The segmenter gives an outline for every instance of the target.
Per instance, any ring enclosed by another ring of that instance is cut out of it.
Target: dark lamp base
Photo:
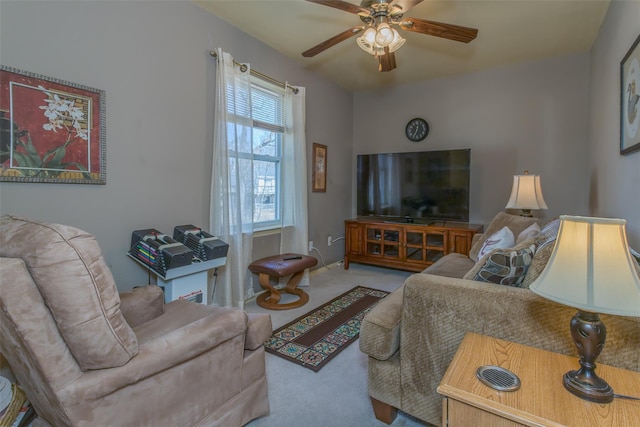
[[[581,398],[592,402],[601,403],[609,403],[613,401],[614,395],[612,388],[607,384],[609,383],[594,375],[588,376],[581,370],[576,371],[570,371],[565,374],[563,378],[563,384],[566,389],[573,394]]]
[[[606,382],[595,374],[596,365],[595,361],[604,347],[606,336],[606,329],[598,314],[579,310],[572,319],[570,327],[572,337],[576,345],[580,360],[580,369],[567,372],[563,378],[564,387],[570,392],[583,399],[594,402],[603,403],[610,403],[613,399],[613,390]]]

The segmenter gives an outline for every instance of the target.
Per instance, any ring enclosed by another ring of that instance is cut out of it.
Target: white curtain
[[[282,187],[282,221],[280,253],[286,253],[291,252],[303,254],[308,254],[308,245],[307,176],[307,166],[305,128],[305,87],[296,87],[297,92],[288,87],[285,93],[285,131],[283,145]],[[308,270],[306,270],[299,286],[309,286]]]
[[[230,244],[226,265],[220,269],[217,277],[210,278],[209,291],[209,304],[244,308],[244,302],[254,295],[252,276],[247,267],[252,262],[254,205],[253,152],[253,133],[251,115],[251,89],[249,64],[244,68],[234,65],[234,60],[230,54],[217,49],[218,69],[217,67],[213,157],[211,183],[210,232]],[[308,227],[307,218],[307,195],[305,121],[305,89],[298,86],[296,92],[286,84],[285,93],[285,129],[283,143],[283,159],[281,167],[281,253],[292,252],[307,254]],[[239,152],[251,153],[250,158],[237,156]],[[299,285],[308,285],[308,273]]]
[[[234,65],[233,57],[219,48],[217,52],[216,94],[213,157],[211,184],[210,223],[210,232],[229,244],[226,266],[219,269],[218,277],[209,278],[209,304],[244,308],[244,301],[254,295],[250,275],[247,268],[252,259],[253,197],[253,183],[251,159],[242,159],[238,157],[239,147],[252,147],[252,125],[247,113],[251,111],[251,92],[249,67],[243,72],[240,67]]]

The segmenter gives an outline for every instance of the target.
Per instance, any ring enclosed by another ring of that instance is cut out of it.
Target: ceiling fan
[[[310,2],[332,7],[358,15],[364,24],[353,27],[301,53],[305,57],[312,57],[335,45],[356,35],[362,33],[356,43],[364,50],[377,58],[379,64],[378,69],[382,72],[390,71],[396,68],[395,51],[401,47],[405,41],[394,27],[396,26],[403,30],[425,34],[461,42],[468,43],[477,37],[478,29],[409,17],[403,18],[404,14],[412,7],[422,2],[424,0],[362,0],[361,6],[341,0],[305,0]]]

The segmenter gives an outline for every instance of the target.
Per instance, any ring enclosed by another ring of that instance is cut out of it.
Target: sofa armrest
[[[264,342],[272,335],[272,327],[271,316],[268,314],[254,313],[248,313],[248,323],[244,349],[251,350],[255,350],[264,344]]]
[[[161,315],[164,311],[164,295],[160,287],[153,285],[149,285],[135,288],[131,291],[120,293],[121,311],[128,324],[133,328],[140,325]]]
[[[476,263],[463,254],[455,253],[451,253],[442,257],[434,263],[425,269],[422,273],[456,278],[463,278],[467,272],[471,270]]]
[[[421,414],[420,418],[438,424],[441,413],[441,399],[436,389],[466,332],[474,332],[555,352],[575,356],[576,352],[569,330],[569,322],[577,310],[543,299],[527,289],[474,281],[421,274],[410,276],[405,283],[401,337],[401,378],[404,396],[409,396],[404,409],[410,413]],[[640,371],[640,319],[601,315],[602,320],[610,327],[606,345],[598,362]]]
[[[398,350],[400,343],[400,328],[402,316],[403,286],[402,286],[384,298],[375,305],[365,316],[361,324],[359,342],[359,346],[361,351],[369,356],[379,360],[387,360]]]

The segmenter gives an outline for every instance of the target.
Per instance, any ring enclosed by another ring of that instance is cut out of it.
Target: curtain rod
[[[277,85],[285,89],[288,87],[296,94],[298,93],[298,88],[285,84],[253,69],[250,69],[250,74],[267,81]],[[245,72],[247,68],[246,64],[239,63],[234,60],[233,63],[238,66],[241,67],[241,71]],[[211,56],[217,59],[218,55],[216,51],[210,51]]]

